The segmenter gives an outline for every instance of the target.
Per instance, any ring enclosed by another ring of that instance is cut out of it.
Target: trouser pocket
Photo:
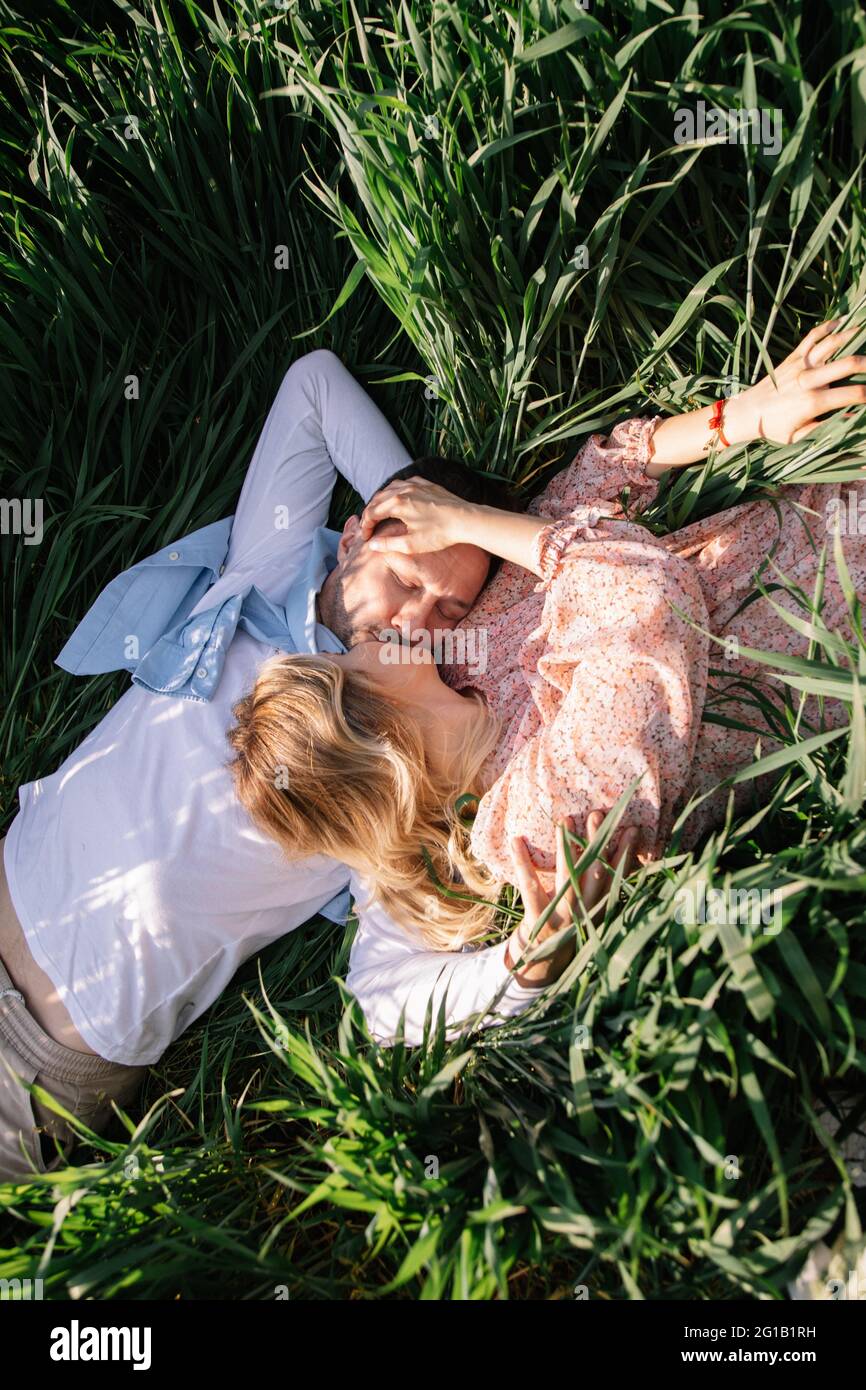
[[[36,1115],[33,1098],[21,1083],[31,1084],[36,1080],[38,1073],[37,1066],[26,1061],[7,1039],[0,1036],[0,1180],[7,1181],[30,1177],[36,1172],[46,1172],[46,1165],[43,1158],[38,1127],[41,1122]]]

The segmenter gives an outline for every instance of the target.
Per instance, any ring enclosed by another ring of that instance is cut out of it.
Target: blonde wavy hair
[[[453,950],[490,932],[501,884],[470,851],[468,827],[454,803],[463,792],[478,798],[486,789],[479,785],[480,767],[500,737],[500,721],[487,713],[480,695],[468,695],[478,706],[479,718],[468,723],[467,734],[446,775],[434,769],[427,757],[422,729],[409,710],[387,699],[368,673],[345,670],[340,664],[314,654],[280,654],[263,663],[253,689],[232,707],[236,723],[227,733],[235,755],[229,764],[238,797],[256,826],[278,843],[289,860],[325,853],[357,870],[369,880],[371,894],[398,923],[418,929],[429,948]],[[438,881],[458,897],[437,891],[422,853],[425,848]]]

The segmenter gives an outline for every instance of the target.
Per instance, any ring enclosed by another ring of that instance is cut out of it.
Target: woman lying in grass
[[[717,783],[751,761],[759,735],[763,754],[778,746],[772,714],[783,702],[758,665],[740,658],[737,645],[804,656],[809,638],[777,610],[799,611],[787,589],[743,605],[769,552],[787,579],[811,596],[830,516],[853,488],[858,503],[866,483],[786,486],[777,500],[746,503],[660,538],[634,519],[654,496],[663,472],[706,458],[707,450],[763,439],[794,443],[815,429],[827,412],[866,403],[866,388],[844,380],[866,369],[866,356],[831,357],[857,331],[835,332],[836,321],[816,327],[770,377],[720,405],[668,419],[631,419],[589,442],[522,515],[466,503],[423,479],[400,480],[382,489],[362,515],[362,535],[378,550],[420,554],[463,542],[479,545],[506,561],[456,631],[482,636],[486,662],[455,662],[438,670],[430,650],[365,640],[341,655],[280,655],[265,664],[252,692],[235,707],[233,770],[239,797],[256,823],[293,856],[325,852],[357,869],[394,920],[422,925],[428,946],[452,949],[489,931],[498,891],[506,881],[519,884],[528,917],[511,942],[510,965],[519,961],[535,918],[567,879],[560,825],[593,837],[602,817],[639,778],[621,824],[614,867],[663,854],[675,818],[692,796],[704,797],[686,821],[682,841],[686,848],[721,818],[729,793]],[[831,559],[824,584],[823,621],[850,636],[844,589]],[[528,966],[517,978],[539,985],[557,977],[574,952],[573,933],[557,952]],[[866,536],[846,537],[845,554],[854,588],[866,593]],[[586,905],[603,897],[604,871],[594,870],[580,882]],[[570,921],[571,887],[540,937]],[[455,802],[468,791],[478,802],[471,832]],[[847,725],[845,705],[828,700],[823,725]],[[709,697],[726,723],[701,722]],[[816,701],[809,698],[803,718],[818,727]],[[439,893],[429,875],[427,857],[441,883],[458,892]],[[727,676],[709,676],[708,668],[723,661]],[[710,633],[725,642],[713,657]]]

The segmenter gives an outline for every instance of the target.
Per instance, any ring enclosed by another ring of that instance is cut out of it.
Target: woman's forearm
[[[539,531],[549,523],[546,519],[526,514],[515,514],[479,504],[464,508],[453,539],[479,546],[502,558],[513,562],[541,577],[541,572],[533,562],[534,544]],[[705,459],[714,436],[709,426],[715,406],[708,407],[665,419],[656,428],[652,437],[652,453],[646,468],[648,477],[659,478],[670,468],[680,467]],[[746,442],[755,436],[751,412],[744,408],[745,394],[724,402],[723,430],[729,445]]]
[[[528,514],[516,514],[480,504],[462,506],[451,539],[453,543],[466,543],[476,545],[541,577],[541,572],[534,562],[534,548],[537,534],[550,520]],[[715,407],[712,406],[663,420],[656,428],[652,437],[652,453],[646,469],[648,477],[659,478],[670,468],[685,466],[705,458],[714,437],[708,425]],[[752,437],[745,413],[732,399],[725,404],[723,427],[728,444],[741,443]]]
[[[771,441],[785,445],[798,443],[820,427],[828,413],[866,407],[866,384],[837,384],[856,374],[866,375],[866,355],[833,356],[862,330],[857,326],[836,332],[840,319],[817,325],[770,374],[726,401],[661,421],[654,428],[646,475],[657,480],[668,470],[704,460],[714,444],[723,450],[755,440]],[[542,577],[533,561],[537,533],[547,522],[530,514],[518,515],[482,505],[470,505],[436,484],[415,476],[386,483],[367,504],[360,520],[359,537],[375,551],[411,554],[428,552],[461,543],[479,546]],[[379,522],[393,518],[402,521],[405,532],[378,537],[373,534]],[[718,419],[710,421],[721,406],[721,432],[717,432]]]
[[[459,539],[465,543],[476,545],[505,560],[511,561],[541,577],[541,572],[533,561],[534,544],[538,533],[550,523],[549,519],[532,515],[507,512],[481,504],[468,504],[459,531]]]
[[[658,479],[670,468],[682,467],[707,458],[710,446],[719,438],[710,429],[710,421],[716,406],[712,405],[698,410],[666,418],[656,428],[652,437],[652,454],[646,470],[649,477]],[[722,430],[730,446],[745,443],[754,438],[754,424],[750,418],[751,410],[744,408],[746,392],[725,401],[723,413]],[[717,446],[724,448],[719,439]]]

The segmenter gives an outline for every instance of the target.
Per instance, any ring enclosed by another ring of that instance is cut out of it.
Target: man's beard
[[[344,582],[338,568],[331,571],[316,598],[315,608],[318,621],[331,630],[348,650],[360,640],[376,634],[355,627],[346,607],[344,597]]]

